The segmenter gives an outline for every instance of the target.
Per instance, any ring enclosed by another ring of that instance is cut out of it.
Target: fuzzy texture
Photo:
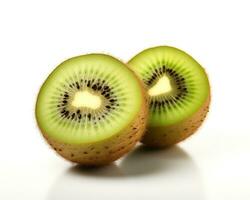
[[[131,150],[135,145],[142,137],[145,132],[146,127],[146,123],[148,119],[148,101],[145,89],[140,80],[139,81],[142,89],[141,91],[143,96],[140,111],[131,124],[128,125],[128,127],[111,137],[104,140],[93,143],[83,144],[79,145],[62,143],[51,138],[39,127],[41,131],[43,136],[47,141],[52,148],[61,156],[67,160],[86,166],[96,166],[105,165],[110,163],[116,160]]]
[[[151,147],[169,147],[175,144],[176,144],[194,134],[201,125],[206,117],[208,110],[209,112],[210,98],[210,94],[204,103],[198,111],[189,118],[185,120],[180,123],[168,126],[162,127],[148,127],[146,132],[141,141],[144,144]]]

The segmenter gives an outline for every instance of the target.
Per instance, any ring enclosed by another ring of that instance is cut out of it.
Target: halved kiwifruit
[[[144,83],[147,89],[150,103],[149,125],[147,131],[142,140],[144,144],[157,147],[168,146],[175,144],[193,134],[202,123],[208,111],[210,100],[210,88],[208,78],[205,71],[198,62],[185,52],[173,47],[163,46],[151,48],[143,51],[131,59],[128,63],[131,68]]]
[[[115,160],[130,150],[141,137],[144,131],[147,118],[147,106],[143,86],[134,73],[124,64],[118,60],[110,56],[101,54],[89,54],[72,58],[59,65],[49,76],[42,86],[37,99],[36,110],[36,118],[39,126],[44,136],[52,147],[62,156],[71,161],[86,165],[99,165],[106,164]]]

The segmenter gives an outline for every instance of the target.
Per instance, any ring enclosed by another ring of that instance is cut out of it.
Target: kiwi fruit
[[[209,108],[210,100],[210,90],[209,81],[206,72],[196,60],[186,53],[176,48],[167,46],[159,46],[144,50],[132,58],[128,63],[129,66],[143,82],[147,90],[147,93],[149,97],[149,120],[146,132],[142,139],[142,143],[154,147],[167,147],[175,144],[185,139],[194,133],[200,126],[205,118]]]
[[[116,160],[129,151],[141,138],[145,130],[148,113],[146,94],[143,85],[131,69],[128,68],[126,64],[108,55],[102,54],[88,54],[69,59],[60,64],[49,76],[43,84],[39,92],[37,99],[35,112],[38,126],[44,137],[57,153],[66,159],[87,166],[104,165]]]

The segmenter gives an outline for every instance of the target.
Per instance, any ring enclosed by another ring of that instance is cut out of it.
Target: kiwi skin
[[[198,110],[192,115],[188,118],[178,123],[170,125],[157,127],[158,126],[150,126],[148,121],[148,125],[145,133],[140,142],[147,146],[155,148],[161,148],[170,147],[184,140],[195,133],[202,124],[206,117],[209,110],[210,103],[211,99],[211,94],[210,85],[207,97],[204,102]],[[127,62],[128,66],[133,70],[133,68],[131,65],[131,61],[133,58]],[[168,47],[176,49],[175,47],[167,46],[157,46],[160,47]],[[179,49],[176,50],[182,51],[184,54],[188,54],[187,53]],[[209,80],[207,75],[208,83],[209,85]],[[144,84],[147,89],[147,86],[144,82]],[[147,94],[149,99],[150,99],[149,94]],[[152,49],[158,47],[156,46],[157,47],[152,47]],[[206,75],[205,69],[203,69]],[[192,58],[189,54],[188,56]]]
[[[125,154],[132,150],[138,141],[140,141],[145,131],[148,119],[148,109],[149,111],[148,97],[146,94],[146,90],[141,80],[140,81],[132,70],[128,68],[134,75],[141,87],[141,92],[143,97],[141,106],[140,111],[131,124],[113,136],[104,140],[93,143],[85,143],[80,145],[63,143],[55,140],[49,137],[37,123],[38,128],[49,145],[61,156],[67,160],[84,166],[91,166],[89,167],[107,165],[123,156]]]
[[[196,132],[197,130],[202,124],[207,115],[209,108],[211,97],[210,92],[209,90],[209,94],[206,100],[199,110],[195,113],[189,118],[185,120],[180,123],[163,127],[148,127],[146,131],[146,132],[142,138],[141,142],[147,146],[157,148],[161,148],[170,147],[184,140]]]

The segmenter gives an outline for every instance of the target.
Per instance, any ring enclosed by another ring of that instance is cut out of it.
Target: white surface
[[[65,1],[61,0],[47,1],[24,0],[20,1],[0,1],[0,61],[1,75],[0,82],[1,100],[0,119],[1,123],[0,158],[0,200],[26,199],[44,200],[85,199],[139,199],[165,199],[232,200],[237,199],[250,200],[250,130],[249,126],[250,100],[249,90],[250,82],[249,50],[250,42],[249,20],[250,16],[248,1],[156,1],[109,1]],[[207,120],[197,134],[173,149],[162,151],[149,151],[139,148],[115,164],[99,170],[80,170],[59,157],[46,145],[37,129],[34,117],[34,107],[37,93],[41,84],[54,67],[65,59],[76,55],[94,52],[102,52],[111,54],[125,61],[129,60],[133,55],[145,48],[164,44],[178,47],[188,52],[204,66],[209,74],[212,87],[212,106]]]

